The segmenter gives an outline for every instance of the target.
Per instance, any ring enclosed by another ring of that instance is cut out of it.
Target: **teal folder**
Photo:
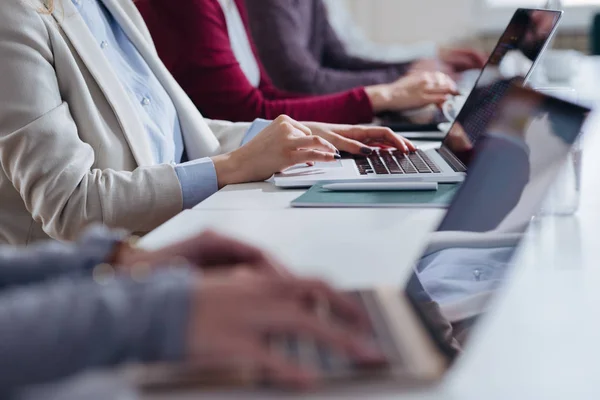
[[[447,208],[461,184],[455,183],[451,184],[438,184],[438,191],[330,191],[322,188],[322,184],[315,185],[305,193],[296,199],[291,204],[292,207],[309,207],[320,208],[355,207],[360,208],[364,207],[433,208]]]

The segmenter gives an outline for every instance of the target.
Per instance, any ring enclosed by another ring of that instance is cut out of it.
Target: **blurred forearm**
[[[158,361],[177,361],[184,357],[185,334],[189,309],[190,273],[184,270],[165,272],[147,277],[143,282],[118,278],[104,284],[97,283],[90,279],[63,279],[0,292],[0,388],[0,392],[5,392],[25,386],[58,380],[91,368],[109,367],[129,361],[153,362]]]
[[[95,266],[108,261],[116,243],[125,236],[123,232],[111,231],[101,227],[95,227],[88,230],[77,243],[64,243],[50,241],[27,247],[0,247],[0,289],[17,285],[30,284],[65,275],[89,275]]]

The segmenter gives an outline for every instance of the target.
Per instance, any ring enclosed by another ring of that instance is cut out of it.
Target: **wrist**
[[[217,177],[218,187],[220,189],[228,185],[245,182],[248,180],[243,175],[242,163],[238,161],[240,148],[230,153],[216,156],[211,158],[214,165]]]
[[[377,113],[389,110],[390,96],[390,91],[388,85],[377,85],[365,87],[365,91],[371,103],[373,111]]]
[[[109,264],[116,266],[131,266],[147,260],[149,252],[140,249],[135,246],[135,244],[138,238],[133,236],[128,239],[118,242],[113,252],[108,261]]]

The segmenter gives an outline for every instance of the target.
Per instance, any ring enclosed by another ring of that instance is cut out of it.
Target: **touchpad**
[[[334,160],[336,161],[328,162],[316,162],[314,168],[337,168],[342,167],[342,163],[341,160]]]
[[[338,168],[342,167],[342,161],[340,160],[334,160],[336,161],[328,162],[316,162],[314,166],[313,167],[309,167],[308,165],[304,163],[300,164],[297,164],[287,169],[286,171],[296,170],[309,169],[323,169]]]

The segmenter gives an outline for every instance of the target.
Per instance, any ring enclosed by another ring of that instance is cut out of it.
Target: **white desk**
[[[598,230],[600,214],[600,116],[596,115],[586,129],[581,209],[577,217],[544,219],[536,224],[522,251],[510,285],[500,296],[494,309],[473,336],[471,345],[440,387],[423,392],[404,394],[382,387],[336,394],[345,398],[395,399],[594,399],[600,398],[600,381],[597,377],[600,354],[600,280]],[[298,196],[300,191],[279,191],[265,183],[228,187],[194,210],[181,214],[145,238],[142,243],[154,248],[210,226],[263,246],[275,253],[299,273],[324,276],[345,287],[402,281],[429,233],[442,215],[436,210],[297,210],[288,208],[289,201]],[[168,394],[170,399],[215,398],[241,398],[241,393],[188,393]],[[581,97],[600,97],[598,78],[591,82],[582,80]],[[277,394],[251,393],[243,398],[275,398]],[[600,63],[586,65],[589,80],[594,69],[600,77]],[[325,393],[303,395],[298,398],[324,398]],[[165,397],[148,395],[148,400]]]

